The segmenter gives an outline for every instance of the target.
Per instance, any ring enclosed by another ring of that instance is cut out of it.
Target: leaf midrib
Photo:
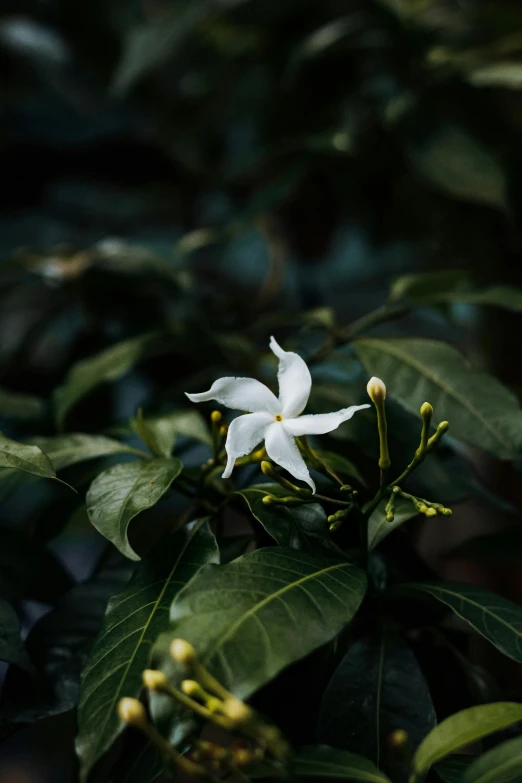
[[[315,571],[289,584],[275,592],[271,593],[248,610],[229,627],[226,632],[221,635],[211,649],[208,650],[203,657],[203,662],[208,663],[209,659],[215,654],[216,650],[220,649],[245,621],[255,615],[265,606],[273,600],[280,598],[285,593],[303,583],[311,579],[317,578],[322,575],[338,568],[346,568],[349,564],[345,562],[329,566],[319,571]]]
[[[182,557],[196,534],[205,522],[203,518],[193,529],[187,538],[167,577],[150,613],[146,623],[143,628],[139,638],[135,645],[133,652],[126,666],[119,683],[114,692],[114,695],[108,707],[102,728],[98,734],[98,738],[103,737],[109,720],[114,711],[115,705],[133,662],[148,630],[157,610],[174,575]],[[99,738],[95,744],[96,757],[101,745],[103,751],[103,746]]]
[[[441,377],[431,371],[424,365],[408,354],[403,352],[390,342],[383,341],[375,338],[365,338],[359,341],[374,345],[384,353],[395,357],[416,370],[422,375],[439,387],[447,394],[454,399],[476,417],[502,446],[505,449],[511,450],[512,446],[511,442],[506,442],[492,425],[488,419],[472,404],[466,396],[460,397],[458,393],[444,382]]]
[[[29,465],[33,470],[29,470],[18,467],[16,465],[6,466],[7,469],[13,469],[24,470],[24,472],[28,472],[34,475],[43,475],[41,474],[35,474],[34,471],[35,467],[43,472],[43,468],[41,468],[37,465],[27,459],[18,456],[7,450],[8,449],[0,447],[0,453],[6,454],[7,456],[12,458],[18,460],[20,464]],[[47,472],[44,476],[50,477],[54,477],[56,473],[52,472],[51,473]],[[39,449],[41,455],[45,458],[46,455]],[[35,446],[31,448],[39,448]]]

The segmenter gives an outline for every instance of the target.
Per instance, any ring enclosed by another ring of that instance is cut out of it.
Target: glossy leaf
[[[473,761],[474,756],[458,755],[449,756],[435,764],[435,769],[441,780],[445,783],[462,783],[462,777],[464,773]]]
[[[227,565],[206,567],[180,595],[171,608],[172,630],[161,637],[155,651],[162,668],[174,682],[185,675],[175,667],[168,653],[169,642],[175,637],[185,638],[195,646],[201,661],[224,685],[241,698],[245,698],[273,678],[283,669],[332,639],[354,616],[365,594],[366,580],[364,572],[355,565],[284,548],[264,548],[243,556]],[[180,717],[174,714],[174,729]]]
[[[250,487],[237,493],[245,500],[252,514],[263,526],[268,533],[280,546],[312,552],[317,551],[318,546],[332,547],[326,513],[321,505],[317,503],[309,503],[291,506],[273,504],[267,505],[263,502],[263,498],[269,493],[278,497],[286,497],[290,493],[278,484],[269,483]]]
[[[474,288],[464,270],[443,270],[438,272],[415,273],[402,276],[395,280],[391,286],[389,300],[390,304],[408,307],[415,306],[419,307],[443,305],[462,304],[491,305],[516,312],[522,311],[522,290],[509,286],[499,285],[482,288]]]
[[[412,760],[412,767],[418,777],[423,774],[435,763],[466,745],[477,741],[522,719],[522,705],[511,702],[499,702],[495,703],[476,706],[459,712],[444,720],[430,732],[417,749]]]
[[[461,783],[519,783],[522,778],[522,736],[507,741],[488,751],[473,761],[462,776]]]
[[[36,438],[30,441],[40,447],[51,460],[56,470],[58,471],[84,461],[115,454],[136,454],[137,450],[119,441],[100,435],[80,433],[70,433],[62,435]]]
[[[132,519],[141,512],[154,506],[164,494],[182,469],[182,462],[176,458],[158,458],[145,461],[139,461],[116,465],[98,475],[89,488],[86,498],[87,510],[90,521],[98,531],[110,541],[128,558],[139,561],[139,556],[130,545],[128,538],[128,528]]]
[[[316,449],[316,453],[326,465],[341,477],[346,477],[354,480],[365,487],[365,482],[358,469],[357,466],[344,456],[338,453]]]
[[[483,588],[463,583],[444,582],[444,583],[426,582],[401,586],[399,590],[407,594],[425,594],[448,606],[455,614],[467,623],[478,633],[486,638],[505,655],[522,663],[522,607]]]
[[[390,783],[389,778],[376,767],[372,762],[360,755],[325,745],[318,745],[301,748],[294,757],[294,770],[297,777],[305,777],[337,779],[348,781],[359,781],[363,783]]]
[[[159,338],[159,333],[149,333],[116,344],[95,355],[80,361],[72,367],[63,385],[55,390],[54,398],[56,419],[59,427],[63,426],[67,414],[70,409],[97,386],[103,383],[116,380],[124,376],[145,354]]]
[[[471,445],[490,452],[500,458],[508,459],[516,456],[522,442],[522,412],[515,396],[490,375],[475,371],[468,367],[461,354],[448,344],[429,339],[376,339],[364,338],[354,343],[357,354],[369,373],[383,379],[387,385],[388,393],[416,416],[424,400],[434,404],[436,421],[449,420],[451,436]]]
[[[126,590],[110,599],[103,627],[95,642],[81,679],[81,693],[78,716],[79,728],[77,747],[82,767],[81,780],[87,780],[89,772],[97,761],[110,747],[122,730],[116,711],[117,702],[122,696],[138,697],[142,687],[141,674],[148,664],[151,649],[159,634],[167,630],[169,622],[169,609],[174,598],[204,564],[219,561],[217,543],[206,522],[200,521],[188,529],[176,533],[165,540],[138,566]]]
[[[30,669],[31,665],[20,635],[20,625],[18,617],[12,606],[4,599],[0,597],[0,661],[11,663],[26,669]]]
[[[388,522],[386,518],[385,509],[387,503],[387,499],[380,502],[376,509],[371,515],[368,524],[368,546],[370,551],[374,548],[388,535],[403,524],[417,516],[419,513],[413,506],[411,502],[405,498],[397,497],[395,503],[395,513],[393,522]]]
[[[436,718],[428,687],[421,670],[410,648],[400,635],[384,627],[375,637],[366,637],[358,640],[349,648],[334,672],[326,688],[321,704],[316,735],[320,742],[355,752],[360,752],[380,766],[385,755],[389,735],[399,728],[407,731],[412,748],[416,748],[422,740],[436,724]]]
[[[212,440],[208,426],[202,415],[196,410],[182,410],[155,417],[149,417],[139,422],[138,417],[132,422],[132,426],[152,451],[158,455],[167,457],[171,455],[177,436],[184,436],[198,440],[211,446]],[[142,429],[140,433],[138,426]]]
[[[450,196],[460,200],[489,205],[504,209],[506,205],[506,176],[500,164],[493,155],[474,138],[457,126],[447,125],[434,132],[422,145],[410,149],[409,154],[411,161],[421,176],[437,189]]]
[[[0,434],[0,467],[5,468],[12,468],[38,476],[48,478],[55,478],[55,470],[49,458],[36,446],[19,443]]]

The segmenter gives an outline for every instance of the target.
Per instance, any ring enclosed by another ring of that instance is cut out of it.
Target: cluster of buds
[[[182,639],[174,639],[170,646],[170,654],[174,661],[186,670],[188,677],[182,680],[179,690],[172,685],[162,671],[150,669],[145,670],[142,675],[143,683],[150,692],[163,694],[172,698],[194,714],[235,736],[228,747],[201,741],[196,742],[189,756],[180,755],[148,720],[144,706],[135,699],[124,698],[119,702],[118,711],[122,721],[142,731],[163,755],[167,761],[187,774],[215,779],[210,769],[234,773],[266,758],[274,763],[287,763],[290,751],[288,744],[276,727],[265,722],[258,713],[227,690],[200,662],[192,645]]]

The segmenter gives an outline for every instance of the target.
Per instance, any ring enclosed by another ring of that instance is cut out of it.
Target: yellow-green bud
[[[175,661],[184,665],[189,665],[196,660],[196,653],[192,645],[183,639],[174,639],[170,646],[170,654]]]
[[[131,698],[122,698],[118,704],[118,715],[123,722],[129,725],[139,728],[145,728],[148,724],[146,712],[144,706],[137,699]]]
[[[169,684],[167,679],[163,672],[156,670],[147,669],[142,672],[142,680],[145,687],[152,691],[160,691],[165,689]]]
[[[386,521],[390,523],[394,521],[394,511],[390,511],[392,510],[386,512]]]
[[[222,437],[226,436],[228,431],[228,425],[224,424],[220,427],[219,433]]]
[[[237,724],[243,724],[248,723],[251,719],[253,714],[251,708],[238,698],[233,697],[224,701],[221,706],[221,712]]]
[[[389,735],[388,740],[388,744],[390,748],[401,748],[408,744],[409,739],[406,731],[402,729],[397,729]]]
[[[424,402],[420,409],[420,414],[422,418],[427,418],[431,419],[431,418],[433,414],[433,408],[431,404],[427,402]]]
[[[194,680],[188,679],[182,681],[181,685],[181,689],[183,693],[190,697],[195,698],[205,698],[205,693],[198,682]]]
[[[274,471],[273,467],[271,463],[265,460],[261,462],[261,470],[263,474],[269,477],[273,477]]]
[[[379,406],[383,404],[386,398],[386,387],[383,381],[376,377],[372,377],[369,381],[367,385],[367,392],[370,398],[375,405]]]
[[[214,410],[211,414],[211,421],[215,424],[216,424],[220,423],[223,417],[221,412],[217,410]]]
[[[426,509],[424,512],[425,516],[428,517],[432,517],[437,515],[437,511],[435,508],[431,507],[426,507]]]
[[[452,510],[449,508],[444,507],[440,509],[440,513],[445,516],[451,516],[452,514]]]
[[[262,502],[267,505],[273,504],[274,503],[278,500],[275,496],[268,494],[269,495],[265,495],[262,499]]]
[[[448,430],[449,426],[449,422],[447,421],[442,421],[437,427],[437,432],[442,434]]]

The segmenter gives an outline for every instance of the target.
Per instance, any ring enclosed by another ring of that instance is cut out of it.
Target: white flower
[[[285,469],[296,478],[307,483],[315,494],[315,486],[295,441],[296,436],[325,434],[334,430],[343,422],[351,418],[356,411],[370,407],[368,404],[353,406],[329,414],[300,415],[307,404],[311,389],[311,378],[309,370],[303,359],[295,353],[284,351],[272,336],[269,346],[279,360],[278,378],[279,384],[279,399],[262,383],[254,379],[227,377],[216,380],[208,392],[186,395],[193,403],[214,400],[229,408],[250,412],[233,420],[229,428],[226,442],[227,462],[223,478],[230,477],[236,459],[249,454],[263,439],[269,458]]]

